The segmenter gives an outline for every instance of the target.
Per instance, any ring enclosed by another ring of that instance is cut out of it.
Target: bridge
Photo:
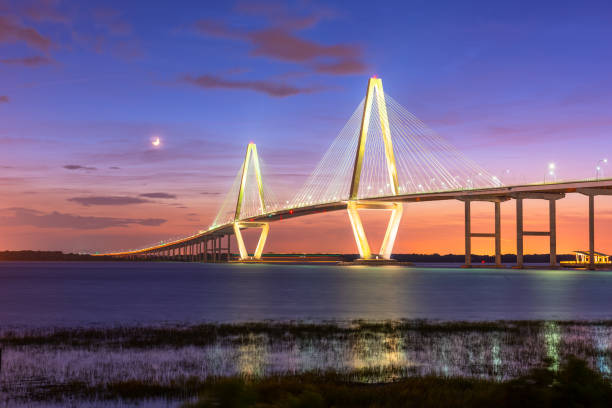
[[[217,262],[230,259],[230,236],[235,235],[240,261],[261,260],[271,223],[323,212],[346,210],[361,260],[391,260],[393,248],[403,212],[403,203],[444,200],[461,200],[465,206],[465,266],[471,266],[471,238],[493,238],[495,242],[495,263],[501,266],[501,238],[500,203],[509,200],[516,201],[516,241],[517,267],[523,267],[524,241],[525,236],[548,236],[550,241],[550,265],[556,267],[556,202],[571,193],[588,195],[590,267],[594,267],[595,196],[612,194],[612,179],[601,179],[506,186],[498,177],[489,173],[433,131],[384,92],[381,78],[369,78],[366,94],[304,185],[292,198],[281,201],[266,181],[255,143],[248,143],[244,161],[211,226],[190,236],[133,250],[107,253],[98,255],[139,259],[176,259],[204,262]],[[373,253],[358,211],[362,209],[391,212],[380,250]],[[523,226],[523,202],[526,198],[549,201],[549,228],[545,231],[526,231]],[[471,228],[471,203],[475,201],[491,202],[494,206],[495,230],[489,233],[474,233]],[[241,231],[249,228],[261,229],[261,234],[252,256],[247,250]]]

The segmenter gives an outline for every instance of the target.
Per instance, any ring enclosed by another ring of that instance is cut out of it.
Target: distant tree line
[[[433,254],[394,254],[392,258],[402,262],[421,262],[444,263],[465,263],[465,254],[448,254],[442,255],[435,253]],[[549,263],[550,258],[548,254],[528,254],[524,256],[524,263]],[[471,259],[472,263],[495,263],[495,255],[478,255],[472,254]],[[502,254],[502,263],[517,263],[517,258],[516,254]],[[556,262],[563,261],[575,260],[575,255],[569,254],[558,254]],[[343,261],[351,261],[360,257],[356,253],[349,255],[342,255]]]
[[[21,251],[0,251],[0,261],[112,261],[116,259],[108,257],[96,257],[91,255],[85,254],[64,253],[60,251],[40,251],[25,250]]]
[[[87,254],[64,253],[60,251],[37,251],[25,250],[23,251],[0,251],[0,261],[98,261],[127,261],[127,258],[98,257]],[[434,254],[394,254],[393,258],[402,262],[462,263],[466,260],[464,254],[449,254],[441,255],[436,253]],[[320,258],[324,256],[337,259],[343,261],[351,261],[358,258],[359,254],[299,254],[265,254],[265,257],[315,257]],[[549,263],[549,254],[530,254],[524,256],[524,262],[529,263]],[[495,257],[491,255],[472,255],[472,263],[495,263]],[[516,263],[516,254],[502,254],[502,263]],[[575,256],[570,254],[561,254],[557,256],[557,261],[575,260]]]

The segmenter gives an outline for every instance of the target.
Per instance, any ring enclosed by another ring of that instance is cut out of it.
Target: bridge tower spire
[[[385,96],[381,78],[373,77],[368,80],[368,85],[361,124],[355,162],[354,166],[350,192],[350,200],[356,200],[358,195],[360,178],[362,170],[367,138],[374,99],[375,97],[377,103],[379,119],[384,145],[387,168],[389,180],[393,195],[398,194],[399,187],[395,157],[392,142],[386,106]]]
[[[368,200],[358,200],[359,186],[366,148],[366,144],[374,100],[377,104],[377,108],[383,141],[386,164],[390,187],[393,195],[398,195],[399,187],[396,164],[387,112],[385,97],[381,78],[373,77],[369,79],[364,106],[355,161],[353,169],[353,173],[347,210],[361,259],[367,260],[373,258],[358,209],[391,210],[391,214],[379,253],[380,258],[389,260],[391,255],[403,211],[403,206],[401,202],[366,201]]]
[[[243,203],[250,165],[252,163],[254,168],[258,191],[258,195],[262,214],[266,212],[266,207],[264,195],[263,180],[259,163],[256,144],[252,142],[248,144],[243,166],[233,225],[234,230],[240,254],[240,260],[250,259],[241,233],[241,229],[252,228],[260,228],[262,229],[258,243],[253,256],[254,259],[261,259],[262,254],[269,230],[269,223],[263,222],[241,221],[241,212]]]

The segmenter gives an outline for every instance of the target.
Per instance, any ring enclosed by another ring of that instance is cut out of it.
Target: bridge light
[[[548,168],[549,166],[549,170],[553,171],[555,168],[555,163],[550,162]]]

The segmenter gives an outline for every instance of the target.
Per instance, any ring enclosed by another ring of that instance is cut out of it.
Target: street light
[[[603,176],[603,170],[602,165],[607,164],[608,161],[607,158],[605,158],[598,161],[596,167],[596,178],[597,180],[601,177]]]
[[[556,166],[555,163],[551,162],[548,166],[548,175],[549,175],[551,180],[554,180],[555,176],[555,170]],[[545,173],[544,179],[544,183],[546,183],[546,177],[547,175]]]

